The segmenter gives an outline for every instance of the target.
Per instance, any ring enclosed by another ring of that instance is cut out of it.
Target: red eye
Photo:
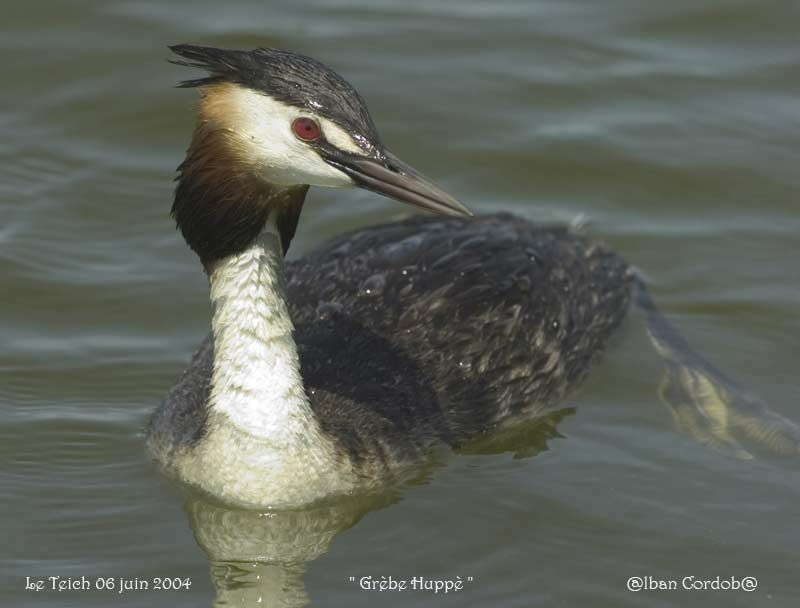
[[[319,138],[321,134],[321,130],[319,124],[314,119],[307,117],[299,117],[292,122],[292,130],[297,137],[305,141],[313,141]]]

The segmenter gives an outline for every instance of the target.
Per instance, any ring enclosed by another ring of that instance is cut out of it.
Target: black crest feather
[[[290,51],[268,48],[258,48],[252,51],[225,49],[185,44],[179,44],[168,47],[182,60],[170,60],[173,64],[202,69],[210,73],[207,77],[184,80],[178,86],[184,88],[207,86],[222,82],[232,82],[265,93],[273,98],[293,106],[306,108],[335,122],[356,138],[367,150],[379,145],[379,137],[364,101],[355,89],[338,74],[315,59]]]

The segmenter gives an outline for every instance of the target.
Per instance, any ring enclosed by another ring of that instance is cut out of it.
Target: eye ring
[[[291,128],[295,136],[301,140],[310,142],[315,141],[321,136],[321,128],[318,122],[313,118],[301,116],[295,119],[291,124]]]

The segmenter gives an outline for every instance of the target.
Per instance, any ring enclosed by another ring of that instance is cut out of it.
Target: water
[[[386,143],[478,211],[509,210],[539,221],[570,221],[583,213],[593,232],[644,270],[658,299],[694,345],[784,414],[798,420],[797,377],[800,289],[797,151],[800,147],[799,4],[776,0],[638,2],[631,0],[492,1],[316,2],[0,2],[3,84],[0,90],[0,270],[3,285],[0,363],[0,520],[2,524],[0,603],[5,606],[188,606],[253,604],[347,606],[794,606],[797,598],[799,462],[749,445],[756,459],[737,461],[678,434],[655,394],[661,369],[636,319],[629,322],[583,389],[567,403],[577,411],[561,420],[555,438],[547,427],[528,430],[525,443],[503,437],[484,455],[464,455],[424,474],[422,482],[384,496],[311,511],[268,515],[240,513],[185,499],[154,472],[143,455],[142,427],[208,328],[207,287],[198,262],[180,240],[168,217],[174,171],[190,135],[193,92],[171,88],[187,71],[166,64],[168,43],[194,42],[243,47],[270,45],[298,49],[329,62],[363,92]],[[400,217],[401,207],[364,192],[312,191],[292,252],[296,256],[345,229]],[[26,577],[190,578],[189,590],[25,592]],[[636,575],[667,579],[755,576],[758,590],[747,592],[626,591],[626,578]],[[454,593],[361,591],[357,580],[364,577],[464,579],[464,590]]]

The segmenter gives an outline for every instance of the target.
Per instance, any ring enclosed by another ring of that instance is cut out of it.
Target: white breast
[[[269,223],[265,230],[247,250],[218,262],[210,271],[213,320],[214,360],[206,434],[198,445],[176,457],[176,469],[184,480],[231,503],[249,507],[285,507],[308,503],[328,495],[350,492],[355,482],[349,462],[321,430],[308,401],[300,373],[299,359],[292,334],[293,328],[285,300],[281,241],[273,223]]]

